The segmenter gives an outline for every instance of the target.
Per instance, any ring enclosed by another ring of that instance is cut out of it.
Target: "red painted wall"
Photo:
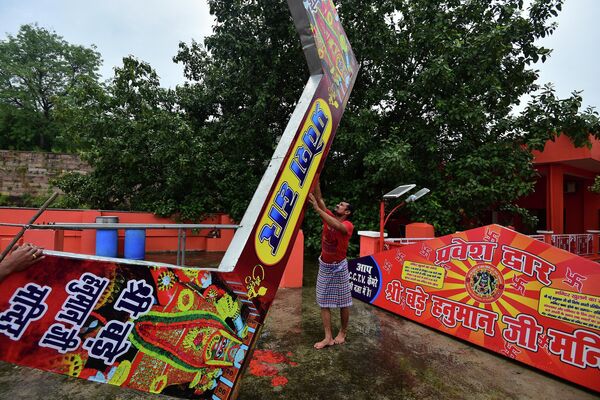
[[[50,250],[55,250],[93,255],[95,251],[95,230],[75,231],[27,230],[22,240],[36,244]],[[37,219],[36,224],[55,223],[94,223],[97,216],[118,216],[121,223],[172,224],[173,220],[166,218],[161,218],[149,213],[113,211],[85,210],[62,210],[48,209]],[[220,238],[199,237],[208,234],[208,230],[200,230],[196,236],[188,231],[186,238],[186,250],[217,252],[225,251],[232,240],[235,233],[233,229],[222,229]],[[304,252],[304,237],[300,231],[290,256],[280,287],[301,287],[302,283]],[[177,230],[149,229],[146,232],[146,252],[173,251],[177,250]],[[0,207],[0,222],[8,223],[27,224],[38,209],[26,208],[14,208]],[[0,226],[0,250],[4,249],[21,228]],[[236,224],[229,216],[224,214],[216,214],[200,222],[204,224]],[[119,230],[119,254],[123,254],[124,242],[124,230]]]
[[[592,193],[586,190],[584,193],[584,202],[585,206],[583,212],[583,227],[584,231],[591,230],[598,230],[600,227],[600,194]]]
[[[89,210],[57,210],[51,209],[46,211],[37,219],[36,224],[54,223],[94,223],[97,216],[118,216],[121,223],[172,224],[173,220],[166,218],[161,218],[149,213]],[[221,230],[221,238],[211,238],[201,237],[208,234],[208,230],[200,230],[196,236],[188,233],[186,243],[186,250],[224,251],[233,237],[234,230]],[[87,254],[95,254],[95,230],[85,230],[83,231],[64,231],[63,248],[58,250]],[[177,230],[149,229],[146,233],[146,252],[152,252],[170,250],[177,250]],[[27,223],[37,210],[29,208],[0,208],[0,221],[7,223]],[[232,220],[226,214],[218,214],[201,221],[206,224],[233,224]],[[21,229],[14,227],[0,227],[0,239],[10,239]],[[39,230],[26,232],[25,240],[45,237],[54,233]],[[121,254],[123,249],[124,231],[119,229],[119,249]]]
[[[571,141],[566,135],[561,135],[553,141],[549,140],[546,143],[543,151],[533,151],[532,153],[535,159],[534,161],[536,164],[547,163],[560,163],[571,160],[592,159],[600,161],[600,140],[590,137],[592,148],[584,147],[576,148]]]
[[[537,181],[534,187],[534,192],[530,194],[530,195],[519,200],[519,206],[529,209],[546,209],[546,199],[547,183],[545,177],[540,177]]]
[[[574,193],[564,193],[565,220],[564,233],[584,233],[584,228],[583,218],[585,205],[584,202],[583,189],[579,189]]]

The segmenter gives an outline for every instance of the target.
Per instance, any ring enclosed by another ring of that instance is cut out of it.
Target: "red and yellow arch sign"
[[[264,211],[258,225],[255,238],[256,253],[261,261],[266,265],[274,265],[280,261],[288,250],[292,236],[297,225],[310,189],[310,185],[313,181],[325,149],[330,142],[332,130],[332,114],[327,102],[320,98],[316,98],[302,128],[302,134],[298,136],[285,162],[285,166],[275,186],[277,190],[272,193],[267,207]]]
[[[354,297],[413,320],[589,388],[600,392],[600,264],[497,225],[483,227],[394,249],[349,261]]]

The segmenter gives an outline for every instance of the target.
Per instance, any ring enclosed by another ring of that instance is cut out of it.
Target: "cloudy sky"
[[[536,67],[540,72],[540,83],[552,82],[557,90],[557,94],[562,98],[569,96],[572,91],[581,89],[585,106],[593,106],[600,112],[600,82],[597,71],[600,60],[600,31],[596,26],[600,20],[600,0],[566,0],[563,9],[557,19],[558,27],[554,34],[540,42],[546,47],[553,49],[550,59]]]
[[[37,22],[41,26],[55,31],[70,43],[88,46],[94,44],[102,55],[104,63],[101,72],[104,78],[112,77],[112,68],[120,64],[122,57],[130,54],[150,63],[158,72],[163,86],[173,87],[183,81],[182,68],[172,62],[179,41],[190,42],[192,38],[199,41],[211,32],[212,18],[209,14],[207,4],[202,0],[110,0],[92,1],[70,0],[0,0],[0,40],[5,39],[7,32],[14,35],[22,24]],[[555,50],[547,63],[539,65],[541,83],[553,82],[560,97],[566,97],[574,90],[583,90],[584,104],[600,108],[600,80],[595,77],[598,68],[600,33],[596,26],[600,20],[600,0],[567,0],[558,19],[559,26],[554,35],[541,43]]]
[[[199,41],[211,32],[213,21],[206,2],[202,0],[102,0],[97,1],[75,0],[0,0],[0,39],[5,39],[7,33],[15,35],[21,25],[36,22],[39,26],[52,30],[69,42],[86,46],[96,45],[103,59],[102,76],[108,78],[113,76],[113,68],[120,65],[124,56],[133,55],[142,60],[149,62],[159,75],[163,86],[173,87],[183,81],[183,68],[172,62],[172,58],[177,52],[179,41],[190,43],[192,39]]]

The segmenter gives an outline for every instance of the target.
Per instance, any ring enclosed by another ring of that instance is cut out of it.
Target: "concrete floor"
[[[548,399],[575,400],[600,399],[600,395],[478,348],[355,300],[347,343],[317,351],[312,346],[322,335],[319,310],[314,301],[316,267],[313,261],[305,263],[304,287],[300,289],[280,289],[264,327],[252,361],[243,378],[239,400],[300,399],[461,399],[485,400],[500,399]],[[61,399],[77,400],[90,399],[170,399],[166,396],[154,395],[80,380],[0,363],[0,399],[10,400],[43,398],[48,400]],[[334,323],[339,324],[339,316],[335,315]]]

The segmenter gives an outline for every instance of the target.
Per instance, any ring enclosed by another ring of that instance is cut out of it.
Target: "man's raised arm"
[[[318,176],[317,180],[313,193],[316,199],[318,206],[321,210],[325,211],[327,210],[326,205],[322,196],[322,194],[320,186],[320,179]]]
[[[321,217],[325,222],[329,226],[347,235],[350,234],[349,233],[346,227],[343,223],[327,212],[327,210],[319,207],[318,201],[314,195],[311,192],[309,195],[309,201],[312,205],[315,210]]]

